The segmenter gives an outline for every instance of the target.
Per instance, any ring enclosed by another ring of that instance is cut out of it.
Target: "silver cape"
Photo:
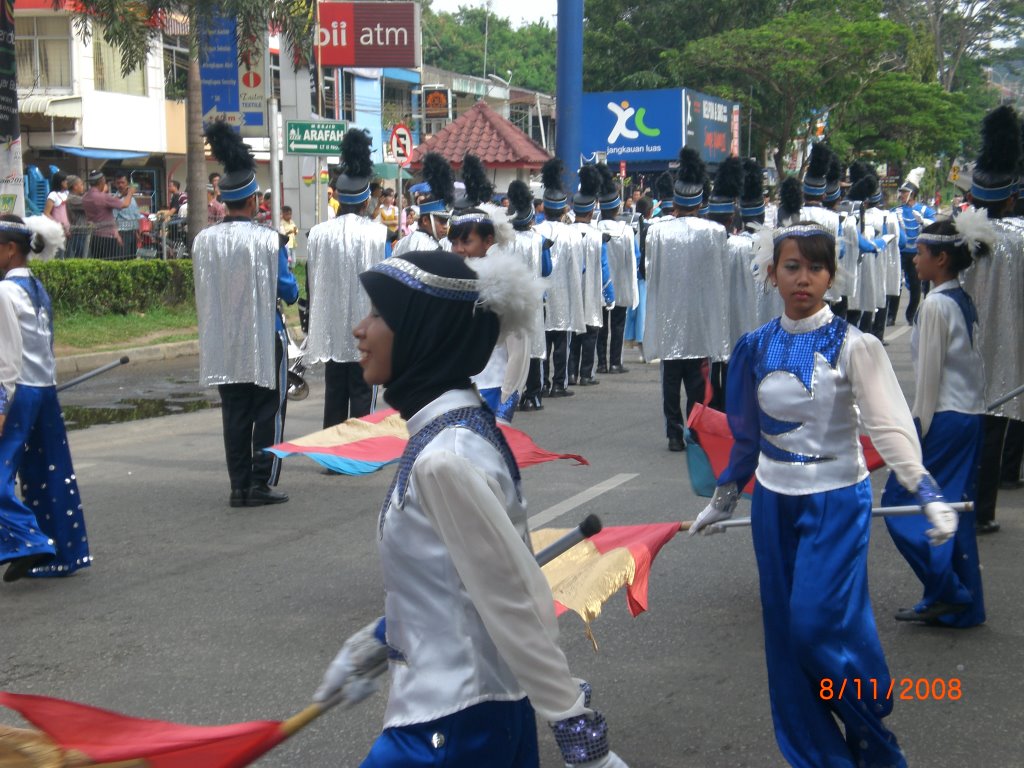
[[[398,240],[393,247],[393,256],[400,256],[406,253],[414,251],[450,250],[428,233],[417,229],[413,231],[408,235]],[[448,243],[447,237],[443,242]]]
[[[994,249],[989,255],[980,257],[964,274],[964,287],[974,300],[979,316],[979,348],[985,364],[986,392],[986,403],[991,403],[1024,383],[1024,347],[1018,338],[1024,326],[1024,218],[1008,218],[993,221],[999,237]],[[1019,396],[992,412],[1018,420],[1024,420],[1024,396]]]
[[[200,346],[200,381],[207,386],[231,383],[253,383],[264,388],[274,388],[277,382],[275,352],[275,323],[280,237],[276,231],[247,221],[233,221],[214,225],[203,230],[197,235],[193,247],[193,262]]]
[[[585,270],[583,276],[583,297],[584,317],[586,326],[599,327],[603,325],[603,313],[604,301],[603,297],[602,250],[603,240],[601,232],[593,223],[577,223],[576,226],[581,236]]]
[[[694,217],[682,217],[658,222],[648,230],[646,245],[648,294],[644,338],[644,353],[650,359],[684,359],[709,357],[716,361],[727,359],[730,352],[730,331],[725,299],[725,273],[727,234],[720,224]]]
[[[516,231],[514,240],[506,247],[526,265],[531,274],[542,278],[542,268],[544,237],[538,232],[533,229],[522,231]],[[544,329],[544,307],[542,303],[538,308],[538,315],[534,326],[535,331],[527,341],[529,356],[533,358],[542,359],[546,357],[546,347]]]
[[[754,277],[751,267],[754,242],[753,238],[748,232],[729,236],[727,243],[726,282],[726,300],[729,323],[730,351],[742,335],[756,328],[755,307],[760,286],[755,286]]]
[[[633,309],[637,307],[639,300],[637,265],[634,242],[634,233],[631,227],[624,222],[613,219],[599,221],[598,226],[601,231],[611,235],[611,240],[607,243],[608,263],[615,294],[615,306]]]
[[[543,221],[534,228],[544,237],[553,242],[550,251],[552,263],[552,273],[545,279],[547,300],[546,306],[545,329],[549,331],[571,331],[581,333],[585,332],[582,277],[583,259],[582,239],[574,226],[560,222]]]
[[[314,226],[309,232],[307,272],[309,284],[309,331],[306,356],[313,363],[331,360],[338,362],[357,362],[360,356],[352,330],[369,311],[370,302],[358,279],[360,273],[369,269],[383,259],[388,231],[385,225],[350,212]]]

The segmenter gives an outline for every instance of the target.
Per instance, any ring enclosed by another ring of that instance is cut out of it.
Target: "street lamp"
[[[505,105],[503,117],[507,119],[511,119],[511,111],[510,107],[511,99],[511,81],[513,74],[513,70],[506,70],[507,80],[493,73],[488,73],[487,78],[496,84],[502,86],[505,90]]]

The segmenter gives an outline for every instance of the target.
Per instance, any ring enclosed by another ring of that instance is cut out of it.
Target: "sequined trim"
[[[565,763],[572,765],[587,763],[604,758],[609,753],[608,732],[608,725],[602,713],[595,711],[589,716],[583,715],[562,720],[550,724],[552,731]]]
[[[510,448],[495,421],[494,415],[487,409],[477,406],[456,409],[443,414],[430,422],[410,438],[400,459],[398,468],[383,502],[379,518],[379,536],[383,538],[383,530],[392,497],[397,489],[397,502],[399,506],[404,505],[409,480],[415,461],[427,445],[444,430],[450,428],[467,428],[487,441],[502,455],[516,488],[518,499],[522,500],[520,488],[520,472]]]
[[[0,415],[6,414],[9,404],[9,396],[6,387],[0,384]]]
[[[925,473],[921,479],[915,493],[916,499],[919,505],[924,506],[930,503],[941,502],[945,501],[942,491],[930,474]]]
[[[445,278],[426,271],[400,257],[393,257],[375,265],[371,270],[388,276],[416,290],[438,298],[461,301],[475,301],[479,300],[478,283],[476,279]]]
[[[451,216],[451,225],[452,227],[470,223],[479,223],[487,221],[491,221],[491,219],[486,213],[478,212],[463,214]]]
[[[6,221],[0,221],[0,229],[17,232],[29,235],[33,234],[32,231],[26,224]]]
[[[834,241],[835,237],[831,232],[817,225],[797,225],[782,227],[776,230],[773,237],[774,244],[777,244],[784,239],[791,237],[806,237],[819,235],[823,235]]]

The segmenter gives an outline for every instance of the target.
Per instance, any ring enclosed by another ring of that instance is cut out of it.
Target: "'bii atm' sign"
[[[332,2],[320,2],[318,27],[315,39],[315,60],[324,66],[351,67],[401,67],[414,68],[420,66],[420,17],[418,3]]]

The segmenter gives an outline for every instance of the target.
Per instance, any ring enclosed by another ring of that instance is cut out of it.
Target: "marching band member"
[[[898,191],[900,204],[894,211],[900,215],[904,231],[903,244],[900,251],[901,263],[904,279],[908,287],[909,299],[905,313],[908,324],[912,324],[922,293],[922,285],[917,275],[913,260],[916,253],[916,242],[922,227],[931,224],[936,217],[935,211],[917,200],[920,189],[920,183],[926,169],[921,167],[912,169]],[[898,306],[894,308],[890,306],[887,323],[891,324],[895,322]]]
[[[451,204],[455,195],[454,178],[450,164],[438,153],[430,152],[424,156],[422,170],[424,181],[409,190],[417,195],[416,202],[418,209],[417,229],[398,241],[393,248],[394,255],[400,255],[411,251],[443,249],[446,236]]]
[[[373,305],[370,313],[354,330],[368,384],[386,385],[385,399],[407,420],[411,437],[379,514],[378,539],[385,588],[384,617],[351,636],[327,670],[314,698],[322,701],[337,693],[351,703],[373,691],[376,677],[390,667],[391,683],[382,731],[362,765],[366,768],[407,768],[442,764],[456,768],[537,768],[539,761],[534,712],[550,722],[566,764],[591,768],[622,768],[625,764],[608,748],[608,728],[603,715],[589,708],[589,687],[572,678],[558,642],[552,594],[530,550],[525,503],[515,460],[494,418],[473,389],[469,377],[483,369],[500,334],[526,329],[536,316],[536,281],[523,270],[527,282],[513,284],[490,257],[465,261],[453,254],[432,250],[384,260],[360,277]]]
[[[219,188],[228,213],[222,222],[201,230],[192,244],[200,349],[200,381],[207,386],[217,386],[221,397],[226,459],[231,486],[230,506],[248,507],[287,502],[289,496],[273,489],[280,475],[280,458],[262,450],[282,440],[286,407],[287,375],[286,341],[283,318],[277,308],[278,299],[290,304],[298,299],[298,287],[287,265],[287,247],[277,231],[255,224],[259,190],[252,153],[236,131],[220,120],[206,130],[212,153],[225,167]]]
[[[53,352],[53,311],[50,296],[28,267],[29,255],[50,259],[65,244],[62,225],[40,215],[26,219],[7,214],[0,216],[0,410],[0,564],[8,563],[2,580],[9,583],[26,576],[66,576],[92,563],[82,507],[56,388],[56,363]],[[17,498],[16,477],[20,476],[22,499]]]
[[[640,257],[638,240],[629,224],[617,219],[622,203],[615,177],[604,163],[597,167],[602,173],[602,186],[598,203],[601,216],[598,227],[608,238],[606,245],[611,280],[614,291],[614,306],[603,310],[603,322],[597,338],[598,373],[619,374],[629,372],[622,364],[622,349],[624,341],[627,313],[639,305],[638,269]]]
[[[379,221],[372,221],[367,216],[373,170],[370,138],[363,130],[351,128],[341,141],[342,174],[335,181],[335,195],[339,202],[339,210],[334,218],[316,225],[309,231],[307,271],[309,298],[309,331],[306,354],[313,363],[325,362],[324,429],[350,419],[371,413],[373,392],[363,379],[358,362],[359,354],[349,329],[368,312],[369,304],[356,279],[359,274],[391,254],[387,226]]]
[[[985,259],[997,236],[984,210],[969,209],[953,220],[940,221],[925,227],[918,238],[915,260],[919,278],[934,286],[919,306],[910,340],[916,380],[913,413],[921,438],[924,464],[952,501],[973,500],[982,432],[985,384],[984,365],[977,343],[977,312],[970,296],[960,285],[959,276],[978,255]],[[973,627],[986,621],[973,511],[963,513],[954,539],[940,546],[928,546],[928,520],[922,515],[885,518],[891,537],[924,585],[924,596],[914,608],[897,612],[896,620],[931,622],[958,627]],[[895,506],[913,502],[892,474],[882,496],[882,506]]]
[[[583,296],[583,253],[582,238],[574,227],[563,222],[568,202],[562,181],[563,163],[557,156],[546,162],[540,171],[544,187],[543,198],[545,220],[534,227],[545,239],[551,242],[550,250],[552,267],[546,285],[545,331],[548,363],[544,372],[545,388],[551,397],[563,397],[575,395],[568,389],[569,377],[569,351],[573,334],[585,332]]]
[[[751,516],[753,541],[759,572],[770,696],[778,746],[786,759],[795,768],[907,766],[895,738],[882,722],[893,706],[885,693],[890,679],[873,616],[867,584],[867,556],[873,496],[858,435],[860,422],[903,486],[911,489],[933,527],[929,534],[937,544],[951,538],[958,519],[921,463],[921,452],[911,416],[882,344],[831,313],[824,297],[837,272],[835,237],[814,221],[780,228],[758,251],[765,272],[784,298],[785,314],[741,338],[731,355],[727,399],[728,422],[736,440],[711,502],[690,527],[691,535],[731,516],[745,484],[756,474]],[[826,686],[851,679],[876,679],[882,695],[840,696]]]
[[[687,416],[695,403],[704,401],[705,367],[708,361],[721,361],[729,356],[729,331],[726,310],[723,265],[726,259],[727,236],[721,225],[697,217],[704,197],[705,168],[698,152],[684,147],[680,153],[680,164],[673,192],[674,219],[653,223],[646,238],[648,301],[643,350],[649,359],[661,358],[662,405],[670,451],[684,451],[684,414],[679,389],[685,387]]]

